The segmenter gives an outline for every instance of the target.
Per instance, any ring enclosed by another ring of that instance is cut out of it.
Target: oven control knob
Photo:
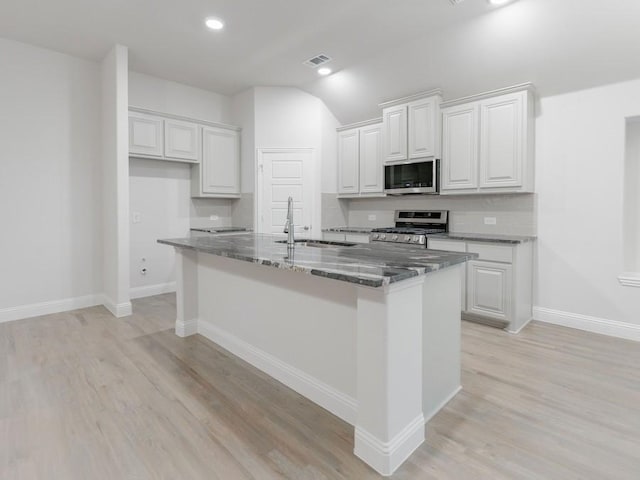
[[[410,235],[406,235],[404,238],[404,242],[409,242],[411,241],[411,237]]]
[[[386,239],[386,235],[384,234],[382,234],[379,236],[380,240],[384,240]]]
[[[415,243],[419,243],[419,236],[413,236],[412,238],[412,242]]]
[[[372,238],[373,240],[377,240],[379,238],[379,234],[374,233],[373,235],[372,233]]]
[[[398,239],[398,235],[393,235],[392,239],[393,241],[397,241]]]

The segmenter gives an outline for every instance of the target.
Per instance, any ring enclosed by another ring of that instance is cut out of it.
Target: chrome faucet
[[[294,233],[293,208],[293,199],[290,195],[288,198],[288,204],[287,217],[286,222],[284,228],[284,233],[288,233],[287,243],[287,247],[291,248],[295,246]]]

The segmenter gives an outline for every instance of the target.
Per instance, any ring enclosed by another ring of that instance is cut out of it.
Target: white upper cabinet
[[[442,137],[442,194],[459,193],[505,193],[534,192],[534,100],[531,84],[526,84],[443,104],[442,113],[443,132]]]
[[[164,122],[162,118],[141,113],[135,113],[131,112],[129,116],[129,153],[134,156],[138,155],[142,156],[159,157],[163,157],[164,149],[164,132],[163,128]]]
[[[378,124],[360,128],[360,193],[382,193],[384,188],[384,181],[382,155],[382,126]]]
[[[384,151],[385,161],[401,161],[407,159],[407,128],[408,118],[406,105],[384,108],[383,115],[384,137]]]
[[[338,194],[359,194],[360,145],[359,140],[359,129],[343,131],[338,133]]]
[[[384,182],[382,132],[382,123],[379,119],[342,127],[338,131],[338,194],[343,197],[374,196],[383,196]]]
[[[383,109],[383,130],[384,162],[394,162],[411,161],[423,158],[438,158],[440,153],[440,134],[439,121],[441,97],[441,92],[436,90],[384,103],[379,106]]]
[[[505,187],[522,187],[522,167],[526,152],[523,141],[526,120],[522,112],[526,110],[526,91],[507,95],[492,99],[480,101],[480,188]]]
[[[478,152],[478,111],[475,105],[461,105],[444,109],[442,114],[443,130],[443,158],[441,168],[442,181],[440,190],[476,189],[478,185],[477,178]]]
[[[164,120],[165,134],[164,156],[169,158],[194,161],[195,162],[199,160],[200,142],[199,134],[201,129],[198,124],[179,120],[168,119]]]
[[[424,99],[413,101],[408,104],[408,151],[409,159],[413,159],[433,157],[439,156],[439,127],[438,123],[439,105],[439,97],[429,97]]]
[[[202,127],[202,149],[201,174],[201,189],[198,196],[240,195],[239,168],[239,135],[237,131],[212,127]]]

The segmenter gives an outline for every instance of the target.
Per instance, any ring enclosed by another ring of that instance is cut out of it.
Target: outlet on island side
[[[371,221],[376,221],[377,217],[375,214],[371,214],[369,215],[368,216],[368,220]]]
[[[495,217],[484,217],[484,224],[487,225],[496,225],[497,223],[497,218]]]

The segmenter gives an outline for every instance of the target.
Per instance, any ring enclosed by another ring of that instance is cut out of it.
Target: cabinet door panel
[[[443,110],[443,135],[442,170],[442,190],[471,189],[476,189],[478,185],[477,178],[478,148],[478,109],[477,104],[468,104],[450,108]]]
[[[163,119],[149,115],[135,113],[129,115],[129,153],[150,156],[163,157]]]
[[[359,131],[356,129],[340,132],[338,135],[338,193],[344,194],[355,193],[359,193]]]
[[[396,107],[391,107],[384,109],[383,114],[384,148],[384,153],[385,161],[398,161],[408,159],[407,150],[407,109],[406,105]]]
[[[360,128],[360,192],[365,193],[381,193],[384,187],[383,182],[382,144],[382,128],[380,124],[371,126]]]
[[[511,320],[512,288],[512,265],[507,265],[473,260],[468,262],[467,281],[468,286],[467,295],[467,310],[472,313],[502,320],[507,322]]]
[[[202,188],[203,193],[210,194],[239,193],[239,134],[235,131],[209,127],[203,127]]]
[[[428,157],[434,157],[438,155],[437,148],[437,114],[438,104],[435,97],[430,98],[408,103],[408,147],[409,158],[414,159]]]
[[[165,157],[172,158],[196,161],[199,159],[199,126],[193,123],[169,119],[165,121]]]
[[[480,122],[481,126],[480,141],[480,188],[517,187],[522,185],[522,168],[524,159],[523,138],[526,91],[514,94],[504,95],[494,99],[483,100],[480,104]]]

